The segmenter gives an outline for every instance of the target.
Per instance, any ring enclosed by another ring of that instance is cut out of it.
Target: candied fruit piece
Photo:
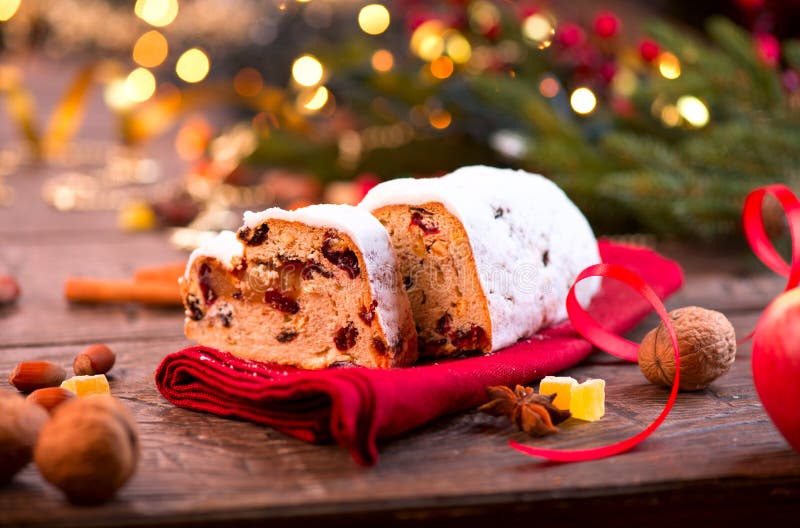
[[[605,381],[601,379],[591,379],[572,387],[570,405],[570,412],[573,418],[589,421],[595,421],[601,418],[605,413]]]
[[[92,375],[74,376],[61,383],[61,387],[74,393],[79,397],[84,397],[96,394],[110,394],[110,387],[107,379],[104,374]]]
[[[539,393],[545,395],[556,394],[555,398],[552,403],[556,407],[561,410],[570,410],[571,394],[573,387],[577,385],[577,380],[571,377],[547,376],[541,380],[539,388]]]

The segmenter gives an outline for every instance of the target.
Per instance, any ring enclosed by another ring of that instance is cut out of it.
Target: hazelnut
[[[76,375],[87,375],[106,374],[113,366],[116,359],[115,353],[107,346],[103,344],[95,344],[88,347],[75,357],[73,364],[73,369]]]
[[[733,326],[722,313],[694,306],[671,310],[670,316],[677,335],[680,352],[680,390],[691,391],[704,389],[713,381],[728,372],[735,359],[736,347],[736,338]],[[671,386],[675,371],[674,354],[668,332],[663,322],[645,336],[640,345],[638,352],[638,360],[641,371],[649,381],[658,385]]]
[[[46,361],[27,361],[18,363],[9,376],[9,382],[22,392],[30,392],[41,388],[57,386],[63,382],[66,377],[66,372],[62,367],[54,363]]]
[[[84,398],[77,398],[64,403],[55,410],[51,419],[42,430],[34,454],[34,459],[43,477],[51,483],[62,490],[71,502],[82,504],[96,504],[109,500],[122,487],[135,471],[139,456],[139,445],[137,429],[133,416],[118,400],[108,395],[94,395]]]
[[[26,400],[39,405],[52,414],[55,408],[66,401],[76,397],[75,393],[62,387],[48,387],[35,390],[27,396]]]
[[[44,409],[33,403],[28,402],[20,395],[6,391],[0,391],[0,486],[6,484],[17,473],[31,461],[34,447],[40,431],[48,419],[48,414]]]

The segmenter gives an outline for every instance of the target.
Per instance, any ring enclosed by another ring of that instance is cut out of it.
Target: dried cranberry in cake
[[[265,222],[254,228],[244,227],[238,231],[238,236],[247,246],[254,246],[262,244],[266,241],[269,231],[269,227]]]
[[[319,265],[312,262],[307,262],[302,270],[301,274],[302,280],[310,280],[314,278],[314,274],[318,275],[325,278],[332,278],[333,274],[329,271],[324,269]]]
[[[276,309],[284,313],[295,314],[299,312],[300,308],[298,302],[282,293],[281,291],[271,289],[264,292],[264,302]]]
[[[185,304],[189,312],[189,316],[192,320],[197,321],[202,320],[205,315],[201,307],[201,303],[199,299],[195,295],[190,293],[186,296],[185,300]]]
[[[378,338],[373,338],[372,343],[375,350],[377,352],[380,354],[386,354],[388,348],[386,344],[382,339]]]
[[[433,213],[423,208],[411,207],[411,215],[410,226],[417,226],[427,235],[440,233],[440,231],[438,226],[432,218]]]
[[[452,322],[452,317],[449,313],[445,313],[441,318],[439,318],[436,324],[436,331],[441,335],[446,336],[450,335]]]
[[[206,305],[212,305],[217,298],[217,296],[211,284],[211,277],[212,273],[210,267],[207,263],[203,263],[200,268],[198,273],[199,285]]]
[[[334,336],[334,342],[338,350],[343,351],[349,350],[355,345],[358,335],[358,331],[351,321],[346,326],[339,329]]]
[[[472,323],[468,329],[461,329],[451,333],[450,338],[452,344],[459,349],[466,350],[475,350],[482,349],[487,346],[488,342],[487,335],[483,328]]]
[[[344,270],[352,280],[360,275],[360,268],[357,256],[351,249],[347,248],[344,241],[337,237],[334,231],[328,231],[322,245],[322,255],[329,261],[336,266]]]
[[[281,343],[287,343],[295,340],[298,334],[294,329],[284,329],[276,336],[276,340]]]
[[[375,310],[378,304],[377,301],[373,300],[368,309],[366,307],[362,307],[359,312],[359,317],[363,320],[365,324],[370,326],[375,316]]]

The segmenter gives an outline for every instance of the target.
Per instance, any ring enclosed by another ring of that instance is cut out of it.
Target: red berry
[[[756,48],[759,58],[766,64],[772,67],[776,66],[780,58],[781,48],[778,40],[773,34],[764,33],[755,36]]]
[[[567,22],[560,26],[557,37],[559,43],[566,47],[572,47],[580,45],[585,42],[585,33],[583,29],[576,24]]]
[[[611,38],[617,35],[621,27],[621,23],[618,17],[613,12],[605,11],[598,14],[594,21],[593,27],[596,34],[602,38]]]
[[[657,58],[661,51],[660,47],[657,43],[652,40],[648,39],[643,39],[639,45],[639,51],[642,58],[644,60],[647,62],[651,62]]]

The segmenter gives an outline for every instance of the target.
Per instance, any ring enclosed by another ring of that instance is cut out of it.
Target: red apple
[[[762,403],[771,419],[783,436],[795,450],[800,451],[800,289],[796,288],[781,295],[772,302],[763,313],[756,327],[752,349],[752,368],[754,383]]]

